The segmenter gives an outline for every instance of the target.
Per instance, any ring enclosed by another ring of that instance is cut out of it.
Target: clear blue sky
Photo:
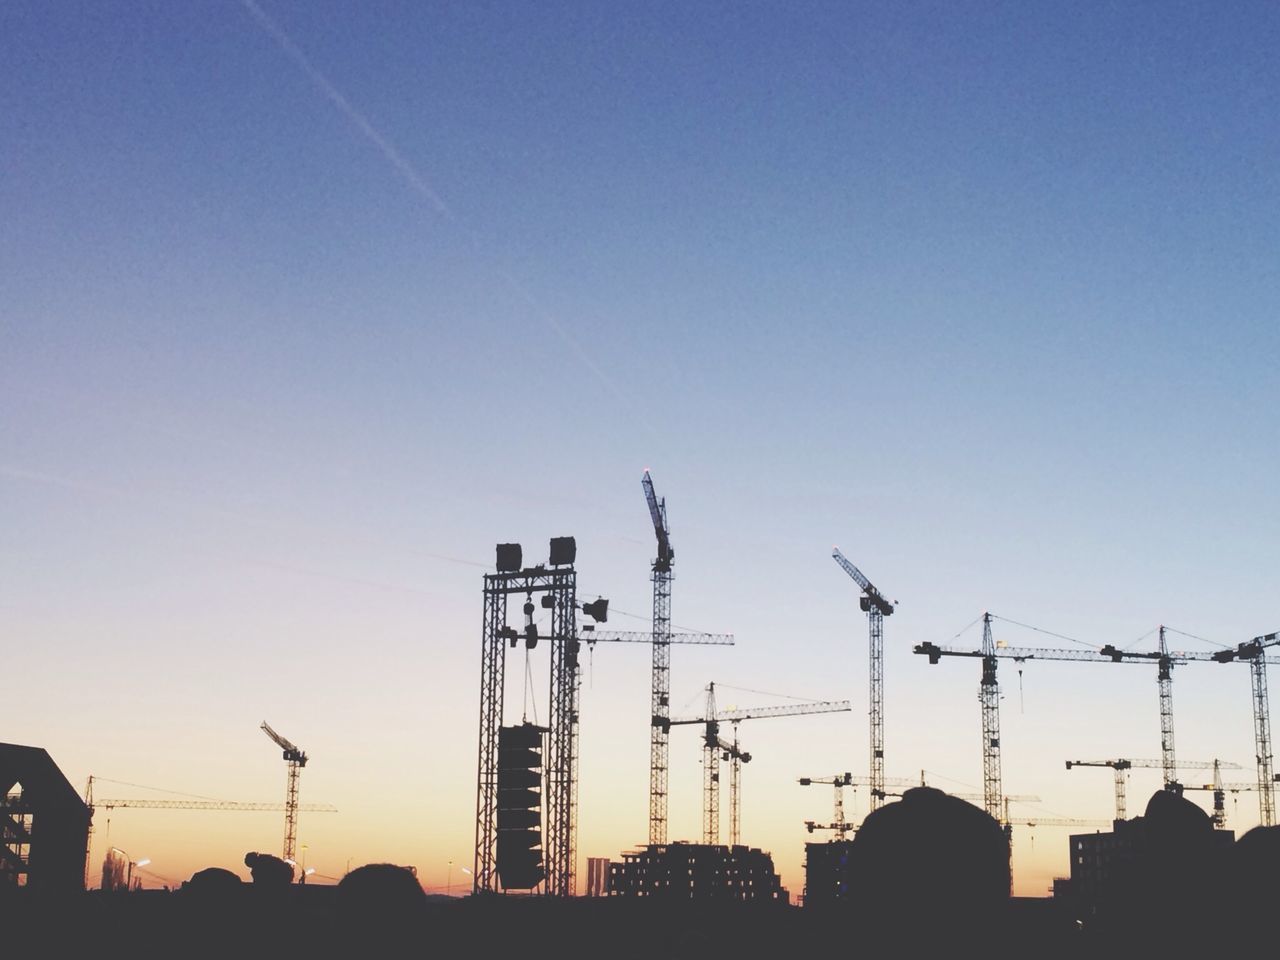
[[[316,844],[339,873],[346,858],[415,860],[427,877],[470,859],[481,573],[496,541],[578,535],[582,589],[644,615],[651,541],[638,480],[646,466],[669,499],[678,558],[675,621],[739,634],[738,651],[676,655],[677,705],[710,679],[788,693],[853,698],[853,719],[760,725],[744,814],[745,839],[772,848],[797,891],[801,818],[823,817],[828,803],[789,785],[794,776],[865,768],[865,642],[852,587],[827,556],[834,541],[902,606],[888,633],[889,766],[895,776],[925,767],[978,783],[976,673],[957,663],[926,669],[909,645],[948,638],[985,608],[1087,640],[1129,643],[1162,621],[1225,643],[1276,628],[1277,357],[1280,352],[1280,11],[1272,4],[822,4],[30,3],[12,0],[0,12],[0,614],[11,667],[23,672],[4,739],[45,744],[77,780],[89,773],[247,799],[273,796],[284,773],[255,726],[264,717],[314,754],[304,789],[345,809]],[[1006,737],[1006,782],[1061,812],[1107,816],[1107,786],[1060,773],[1062,754],[1156,755],[1153,677],[1041,666]],[[584,855],[607,855],[644,837],[646,663],[642,652],[600,651],[584,703]],[[1178,717],[1183,754],[1251,762],[1246,679],[1186,668]],[[689,743],[686,831],[696,833],[696,747]],[[377,824],[399,817],[432,821],[388,840]],[[1028,893],[1066,864],[1026,864]]]

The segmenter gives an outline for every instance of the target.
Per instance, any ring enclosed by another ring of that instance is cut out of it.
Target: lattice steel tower
[[[982,714],[984,807],[987,813],[999,822],[1003,822],[1000,741],[999,693],[996,652],[991,625],[991,616],[988,612],[983,614],[982,675],[979,692]]]
[[[1177,793],[1181,793],[1181,786],[1177,778],[1177,768],[1174,739],[1174,726],[1172,702],[1172,673],[1173,661],[1169,654],[1166,641],[1165,626],[1161,625],[1158,632],[1158,683],[1162,766],[1164,789]]]
[[[288,765],[287,791],[285,809],[285,833],[283,849],[283,859],[291,862],[295,861],[297,829],[299,783],[300,769],[307,764],[307,755],[299,748],[278,734],[264,721],[260,728],[283,750],[283,758]]]
[[[894,613],[894,605],[885,599],[855,565],[845,558],[838,548],[834,548],[832,556],[845,572],[859,585],[863,592],[860,602],[861,609],[868,614],[869,634],[869,700],[871,811],[875,810],[884,802],[885,794],[884,728],[883,618]]]
[[[522,569],[522,552],[518,544],[498,545],[496,574],[485,574],[475,856],[473,878],[473,892],[498,892],[500,880],[497,847],[499,732],[502,725],[506,642],[515,647],[523,636],[528,649],[535,647],[539,637],[529,612],[534,594],[541,594],[542,609],[550,611],[552,656],[550,676],[550,716],[544,772],[545,868],[544,893],[570,897],[575,891],[578,725],[580,689],[579,650],[576,620],[576,546],[572,538],[556,538],[551,541],[550,563]],[[507,598],[513,594],[526,596],[526,624],[523,635],[507,624]]]
[[[647,469],[642,477],[642,486],[650,513],[657,542],[657,554],[652,566],[653,599],[652,636],[649,844],[666,844],[668,837],[668,772],[669,768],[671,600],[674,552],[671,545],[664,498],[657,498],[650,475]]]

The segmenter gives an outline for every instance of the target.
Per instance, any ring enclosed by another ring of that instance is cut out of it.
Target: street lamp
[[[447,896],[451,898],[452,894],[451,877],[453,862],[450,858],[448,862]]]
[[[127,862],[127,875],[125,888],[127,892],[132,890],[132,872],[134,867],[144,867],[152,862],[149,858],[144,858],[138,861],[132,860],[127,852],[117,847],[112,846],[111,851],[119,854],[125,858]]]

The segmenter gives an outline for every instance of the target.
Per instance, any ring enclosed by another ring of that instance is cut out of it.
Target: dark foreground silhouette
[[[655,960],[686,957],[785,958],[810,955],[907,957],[962,956],[1002,957],[1201,956],[1266,941],[1275,934],[1273,912],[1280,901],[1280,828],[1254,829],[1234,844],[1223,845],[1198,807],[1170,793],[1154,795],[1143,816],[1126,823],[1141,841],[1086,909],[1070,900],[1010,899],[1007,849],[1001,828],[981,810],[934,790],[917,789],[868,817],[854,840],[849,895],[828,910],[806,910],[775,904],[657,902],[634,898],[579,898],[564,903],[538,897],[428,898],[409,869],[385,863],[359,867],[334,886],[288,883],[270,858],[250,861],[254,883],[218,867],[198,871],[179,891],[79,895],[53,898],[0,894],[6,956],[124,956],[152,943],[170,955],[257,957],[534,957]]]
[[[245,855],[244,862],[250,869],[253,883],[264,888],[286,888],[293,882],[295,873],[290,863],[274,855],[252,852]]]

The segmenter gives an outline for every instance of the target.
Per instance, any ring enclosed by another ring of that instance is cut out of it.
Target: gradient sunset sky
[[[803,820],[830,820],[830,793],[795,778],[867,771],[866,627],[854,586],[829,557],[834,542],[901,607],[886,625],[887,772],[969,792],[981,789],[977,663],[915,658],[912,644],[949,641],[985,609],[1083,641],[1150,648],[1158,624],[1231,645],[1280,626],[1276,602],[1280,249],[1280,8],[1270,3],[640,3],[8,2],[0,13],[0,619],[7,682],[2,740],[45,746],[79,789],[89,774],[210,797],[282,801],[285,764],[257,725],[264,719],[310,753],[301,799],[338,805],[341,813],[301,817],[309,865],[330,878],[369,860],[414,864],[427,888],[464,884],[473,853],[482,577],[497,541],[520,541],[535,562],[553,535],[577,536],[580,596],[612,599],[611,628],[647,629],[653,537],[638,481],[647,466],[668,503],[677,557],[673,612],[679,628],[735,632],[736,649],[675,648],[672,712],[696,714],[706,681],[722,683],[721,706],[783,703],[775,695],[853,700],[853,713],[744,724],[743,840],[771,851],[793,895],[802,890]],[[1109,773],[1065,770],[1063,760],[1159,756],[1155,671],[1139,666],[1003,665],[1005,789],[1043,798],[1019,816],[1111,817]],[[648,647],[613,645],[588,657],[583,686],[580,853],[613,857],[647,837]],[[115,811],[108,839],[174,880],[281,845],[280,815]],[[1228,780],[1254,778],[1248,676],[1241,666],[1187,665],[1174,679],[1179,756],[1239,762]],[[1040,896],[1068,867],[1064,829],[1015,829],[1016,892]],[[700,773],[696,732],[672,734],[671,837],[699,839]],[[533,652],[530,716],[547,717],[546,645]],[[522,715],[523,654],[510,657],[507,719]],[[1257,823],[1254,795],[1227,800],[1231,827]],[[1067,643],[1001,623],[997,636],[1017,645]],[[1134,771],[1130,804],[1138,813],[1159,771]],[[162,796],[103,783],[98,796]]]

